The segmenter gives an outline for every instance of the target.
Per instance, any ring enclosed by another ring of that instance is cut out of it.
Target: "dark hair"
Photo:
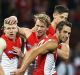
[[[43,13],[39,14],[34,15],[35,21],[38,19],[42,22],[45,23],[46,26],[48,27],[49,26],[51,22],[50,18],[47,14]]]
[[[72,27],[72,23],[71,23],[67,21],[61,21],[57,26],[57,28],[60,32],[62,30],[64,25],[71,27]]]
[[[65,12],[69,13],[69,9],[65,6],[61,5],[56,5],[54,9],[54,13],[57,12],[61,14]]]

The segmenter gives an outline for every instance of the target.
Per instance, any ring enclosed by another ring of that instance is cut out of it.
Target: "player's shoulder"
[[[53,25],[49,25],[48,29],[46,33],[47,35],[52,34],[50,35],[54,35],[55,31],[53,27],[51,26]]]
[[[0,38],[0,54],[1,56],[3,51],[6,47],[6,43],[4,39],[2,38]]]
[[[4,39],[0,37],[0,41],[5,42],[5,40]]]
[[[0,36],[0,45],[4,45],[5,46],[6,45],[6,41],[2,38]]]
[[[49,39],[50,39],[54,40],[58,42],[59,41],[57,35],[56,34],[52,35],[50,34],[48,35]]]

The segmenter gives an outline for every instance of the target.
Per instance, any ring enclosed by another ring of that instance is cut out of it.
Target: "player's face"
[[[66,21],[68,17],[68,13],[64,13],[60,14],[61,13],[55,13],[53,16],[57,24],[62,21]]]
[[[35,26],[36,30],[36,33],[38,37],[41,37],[45,35],[48,28],[47,27],[44,23],[39,20],[36,20]]]
[[[60,36],[59,37],[62,42],[66,42],[67,40],[70,36],[71,31],[71,27],[64,25],[60,33]]]
[[[4,32],[6,36],[10,39],[14,40],[16,37],[16,35],[18,31],[17,25],[12,24],[14,25],[5,24],[4,27]]]

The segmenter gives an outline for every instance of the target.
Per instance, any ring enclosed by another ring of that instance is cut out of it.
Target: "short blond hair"
[[[38,19],[42,22],[48,27],[49,26],[51,22],[50,18],[47,14],[43,13],[39,14],[34,15],[35,21]]]

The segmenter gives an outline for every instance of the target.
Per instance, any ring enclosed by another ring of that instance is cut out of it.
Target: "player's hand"
[[[24,57],[24,53],[22,53],[21,48],[20,48],[13,46],[13,48],[14,54],[20,57]]]
[[[17,69],[13,71],[9,74],[12,75],[23,75],[23,74],[20,69]]]
[[[7,18],[4,20],[4,23],[10,24],[11,25],[19,23],[18,22],[17,17],[15,16],[11,16]]]

